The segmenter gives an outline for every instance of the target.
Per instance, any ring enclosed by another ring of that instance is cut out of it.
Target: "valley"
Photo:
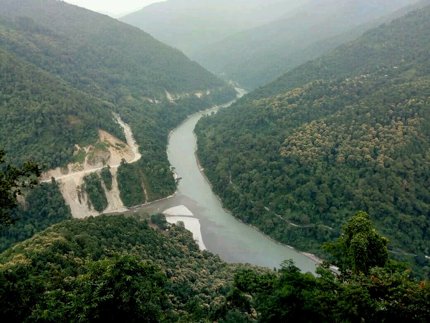
[[[222,323],[317,322],[429,322],[430,311],[430,0],[155,0],[140,2],[143,8],[117,19],[104,15],[114,7],[111,1],[100,1],[95,13],[87,0],[0,0],[0,315],[5,322],[215,322]],[[116,10],[137,4],[137,0],[115,2]]]
[[[185,224],[187,228],[187,218],[199,221],[201,232],[194,232],[195,239],[201,235],[203,243],[207,250],[218,255],[225,261],[232,263],[246,263],[271,268],[278,268],[285,259],[292,259],[297,266],[304,272],[315,272],[316,263],[307,256],[295,250],[291,247],[277,243],[254,228],[236,220],[223,206],[220,200],[213,192],[211,186],[199,164],[196,154],[197,145],[194,130],[196,124],[202,116],[214,114],[220,109],[227,109],[232,103],[219,107],[217,107],[192,115],[169,135],[168,156],[171,165],[179,179],[176,194],[170,198],[133,209],[131,213],[146,212],[150,214],[167,212],[166,217],[168,222],[172,218],[185,217]],[[243,90],[239,95],[244,95]],[[175,212],[171,213],[172,207]]]

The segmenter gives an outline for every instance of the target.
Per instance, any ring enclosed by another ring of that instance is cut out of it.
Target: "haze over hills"
[[[148,32],[156,38],[181,50],[192,57],[195,51],[204,48],[208,45],[235,33],[267,23],[281,16],[292,9],[307,2],[295,0],[291,1],[277,0],[169,0],[164,2],[151,5],[120,19],[125,22],[138,27]]]
[[[341,0],[331,0],[327,1],[307,1],[298,8],[278,19],[261,26],[241,32],[196,50],[191,56],[205,67],[226,79],[234,80],[248,89],[252,89],[270,82],[287,71],[309,60],[320,56],[330,50],[343,43],[354,39],[366,30],[372,27],[371,22],[376,19],[388,15],[401,8],[415,2],[414,0],[403,0],[391,1],[381,0],[363,1]]]
[[[133,95],[139,99],[146,96],[159,99],[165,97],[165,91],[176,93],[204,90],[208,87],[222,86],[224,84],[196,64],[187,59],[182,53],[161,43],[142,31],[105,16],[69,4],[48,0],[38,1],[26,0],[16,1],[2,0],[2,7],[0,13],[4,20],[13,24],[12,31],[4,33],[3,47],[20,55],[24,58],[56,75],[60,75],[75,86],[83,88],[98,96],[107,95],[111,97]],[[25,50],[30,46],[43,49],[36,53]],[[42,57],[48,57],[52,60],[49,65]],[[17,36],[13,37],[13,29],[16,29]],[[130,93],[120,93],[121,89]],[[102,93],[93,92],[98,90]]]
[[[396,255],[422,258],[430,253],[429,231],[430,225],[429,177],[430,125],[430,37],[430,5],[368,32],[357,40],[341,46],[327,55],[298,67],[272,83],[245,97],[231,108],[203,120],[197,127],[200,159],[216,193],[220,195],[225,205],[240,219],[256,226],[279,241],[304,249],[322,253],[320,244],[337,236],[345,218],[359,210],[367,210],[378,227],[390,240]]]

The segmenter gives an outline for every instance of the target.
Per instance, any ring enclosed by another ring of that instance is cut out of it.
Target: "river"
[[[194,129],[201,116],[216,112],[219,108],[216,107],[205,111],[197,113],[191,116],[170,134],[167,153],[170,162],[176,173],[180,178],[177,191],[174,197],[154,203],[143,208],[150,212],[163,212],[176,206],[175,220],[178,215],[183,215],[182,219],[186,226],[188,221],[196,229],[194,221],[199,220],[201,230],[198,234],[202,240],[199,244],[213,253],[218,255],[225,261],[231,263],[247,263],[270,268],[278,268],[284,260],[292,259],[298,268],[305,272],[315,272],[315,262],[306,256],[290,247],[278,243],[254,228],[239,221],[223,208],[221,202],[213,192],[209,183],[201,171],[195,154],[197,146]],[[188,210],[178,214],[177,209],[182,209]],[[227,104],[221,108],[228,108]]]

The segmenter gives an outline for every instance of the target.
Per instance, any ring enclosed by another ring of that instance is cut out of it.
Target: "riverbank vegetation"
[[[430,147],[430,68],[428,56],[429,49],[430,6],[368,32],[356,41],[340,47],[329,55],[301,66],[273,83],[245,97],[229,109],[221,111],[215,116],[204,118],[197,126],[199,158],[214,189],[233,214],[245,222],[256,226],[279,241],[324,255],[321,244],[338,236],[342,224],[351,213],[361,209],[370,213],[377,226],[390,240],[392,253],[424,268],[429,265],[424,256],[430,253],[429,235],[430,217],[429,183]]]
[[[131,164],[122,163],[118,170],[117,175],[118,185],[120,193],[120,197],[125,206],[129,207],[143,204],[147,201],[144,192],[144,184],[141,173],[137,165]]]
[[[148,201],[156,200],[170,195],[174,193],[176,189],[176,185],[170,168],[170,164],[167,158],[167,145],[169,132],[176,127],[190,115],[194,113],[211,107],[222,102],[227,102],[233,100],[237,94],[233,89],[225,88],[220,88],[211,91],[211,93],[200,98],[193,95],[179,98],[173,102],[165,102],[157,104],[147,104],[143,112],[141,108],[134,105],[125,105],[122,107],[121,114],[124,121],[131,125],[142,156],[141,160],[131,165],[124,165],[119,168],[119,174],[121,174],[118,180],[121,187],[130,186],[129,192],[122,193],[127,201],[122,201],[127,205],[132,205],[141,204],[146,200],[142,189],[137,188],[143,184],[146,190]],[[126,197],[132,190],[135,197],[131,198]],[[128,170],[121,170],[124,166]]]

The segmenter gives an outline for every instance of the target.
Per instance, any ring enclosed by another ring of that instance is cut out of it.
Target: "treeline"
[[[424,268],[422,274],[426,275],[428,263],[424,256],[430,253],[429,237],[430,219],[429,163],[430,123],[430,67],[428,56],[430,45],[428,35],[430,8],[426,8],[371,31],[353,43],[341,47],[329,55],[298,68],[272,84],[249,95],[230,108],[202,120],[197,126],[199,157],[216,192],[233,214],[282,242],[324,255],[321,244],[339,235],[341,225],[354,210],[366,210],[371,214],[378,228],[390,239],[392,252]]]
[[[134,164],[127,164],[122,162],[118,170],[117,175],[118,185],[120,193],[120,197],[125,206],[130,207],[143,204],[146,202],[146,198],[144,190],[145,188],[144,184],[143,175],[138,166]]]
[[[108,191],[109,191],[112,189],[113,181],[113,177],[109,165],[101,170],[100,175],[102,179],[104,184]]]

